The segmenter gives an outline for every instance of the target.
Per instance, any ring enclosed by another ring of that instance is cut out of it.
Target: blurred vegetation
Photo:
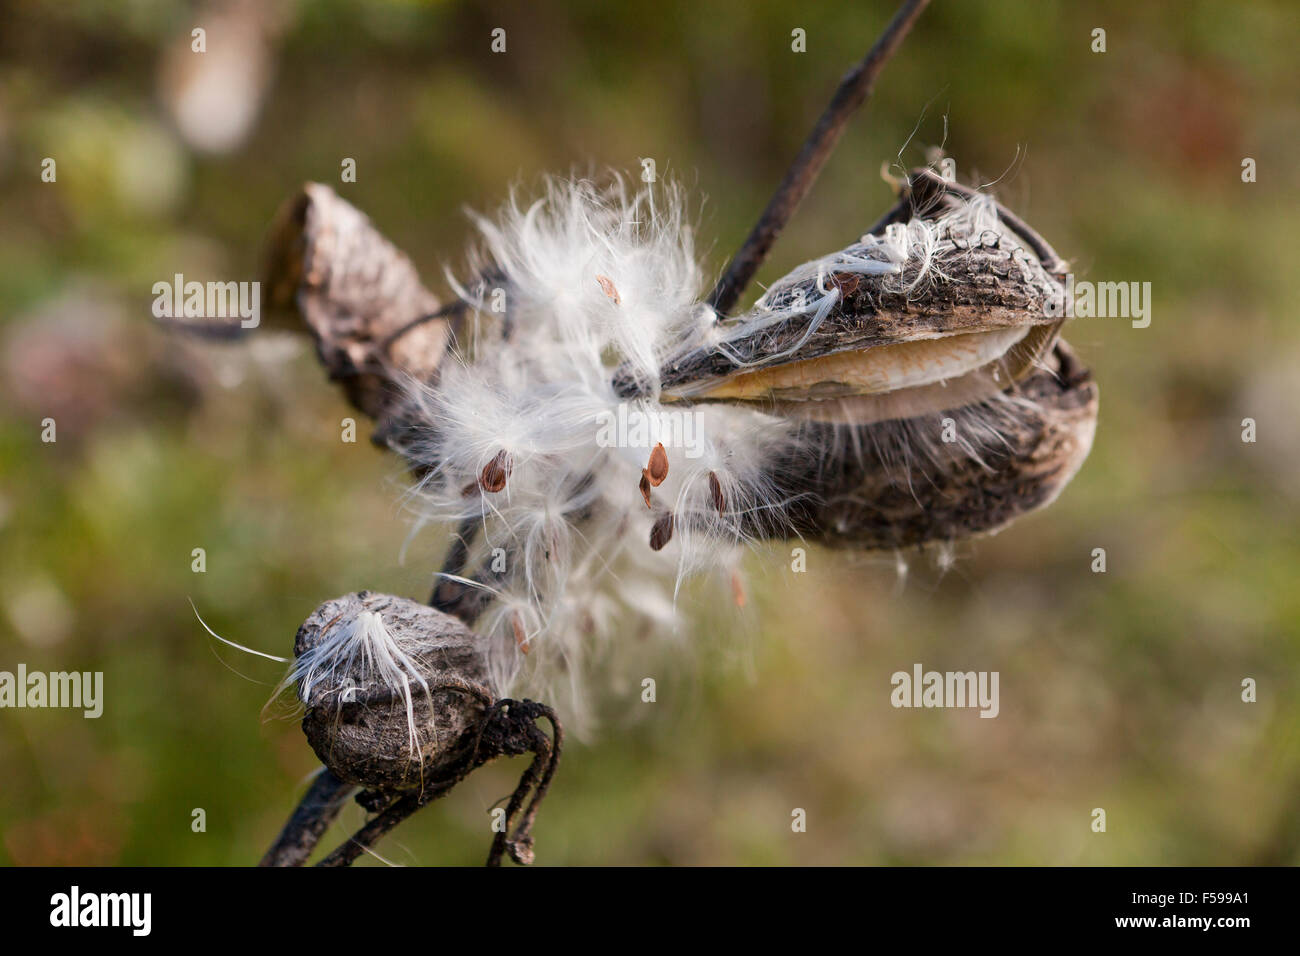
[[[655,706],[613,690],[599,736],[572,746],[538,824],[541,863],[828,863],[1183,864],[1300,863],[1300,492],[1300,327],[1296,326],[1300,123],[1293,2],[935,2],[893,62],[760,277],[765,281],[858,235],[892,201],[880,165],[943,143],[966,180],[980,175],[1091,278],[1153,283],[1151,328],[1115,319],[1077,320],[1067,335],[1101,382],[1101,420],[1092,457],[1058,503],[993,538],[961,545],[950,570],[918,554],[901,584],[893,557],[812,553],[802,575],[779,546],[751,558],[753,599],[744,613],[701,607],[698,650],[665,641]],[[307,179],[331,183],[413,257],[436,292],[468,233],[462,207],[487,208],[545,171],[637,169],[644,155],[706,196],[699,232],[714,274],[741,240],[843,71],[873,42],[894,3],[619,2],[478,4],[343,0],[258,5],[264,57],[253,40],[224,82],[265,64],[250,127],[217,149],[184,133],[190,28],[217,20],[219,10],[167,0],[13,0],[0,9],[0,596],[0,670],[104,670],[107,702],[98,721],[71,711],[0,710],[0,862],[246,865],[261,856],[317,763],[293,720],[261,717],[278,667],[219,648],[201,632],[187,597],[221,635],[286,654],[298,623],[323,599],[363,587],[422,596],[446,539],[437,529],[408,538],[400,464],[366,444],[338,441],[346,406],[304,342],[260,334],[239,345],[178,340],[150,324],[151,285],[174,274],[255,280],[264,232],[279,203]],[[511,790],[518,764],[479,772],[379,847],[394,862],[479,863],[489,846],[487,806]],[[891,709],[889,675],[913,665],[1001,671],[1001,715]],[[793,807],[808,810],[808,833],[790,833]],[[1108,833],[1090,833],[1092,808],[1107,809]],[[58,443],[40,442],[43,417],[57,418]],[[1240,702],[1242,678],[1258,680],[1258,703]],[[492,28],[507,29],[507,53],[489,52]],[[339,183],[342,158],[356,158],[357,182]],[[1242,418],[1257,419],[1258,443],[1240,441]],[[807,54],[790,52],[792,28],[807,30]],[[1107,53],[1090,52],[1092,28],[1107,29]],[[1107,549],[1107,574],[1089,572],[1095,547]],[[1245,156],[1258,160],[1258,183],[1240,181]],[[40,181],[42,158],[57,159],[57,183]],[[207,549],[207,573],[191,573],[194,547]],[[207,832],[191,832],[191,808],[206,809]]]

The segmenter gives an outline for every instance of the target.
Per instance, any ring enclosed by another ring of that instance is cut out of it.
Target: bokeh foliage
[[[759,279],[854,239],[892,201],[879,167],[944,142],[964,178],[1003,179],[998,192],[1071,258],[1081,278],[1152,282],[1153,324],[1139,331],[1120,319],[1078,320],[1066,333],[1101,382],[1101,421],[1091,460],[1057,504],[991,539],[960,545],[950,568],[916,554],[901,585],[893,557],[811,552],[806,573],[790,572],[788,548],[768,547],[751,558],[751,602],[744,612],[700,605],[694,638],[664,644],[656,659],[658,703],[639,704],[639,676],[611,689],[600,734],[571,748],[537,828],[542,863],[1300,863],[1300,492],[1300,330],[1296,325],[1300,124],[1292,2],[935,2],[883,78]],[[221,635],[286,654],[297,625],[321,600],[362,587],[421,596],[446,539],[436,528],[408,537],[400,464],[366,444],[339,442],[339,420],[351,413],[304,343],[182,341],[151,326],[150,285],[173,276],[257,279],[262,239],[275,208],[305,179],[331,183],[411,255],[439,293],[468,233],[462,207],[488,208],[546,171],[621,169],[635,176],[646,155],[706,196],[699,225],[712,276],[740,241],[841,74],[872,43],[893,3],[606,2],[486,4],[306,0],[286,7],[266,99],[248,138],[222,154],[190,149],[169,120],[159,62],[208,12],[174,0],[12,2],[0,9],[0,470],[0,669],[104,670],[108,700],[98,721],[67,711],[0,711],[0,862],[242,864],[258,859],[316,763],[293,720],[261,713],[279,669],[219,648],[201,632],[187,597]],[[489,844],[487,806],[508,792],[518,765],[480,772],[380,847],[395,862],[479,863]],[[889,675],[920,661],[928,668],[1000,670],[1002,715],[891,709]],[[39,441],[46,414],[60,422],[56,446]],[[507,29],[508,53],[489,53],[489,31]],[[339,183],[341,158],[357,159],[357,183]],[[44,156],[58,159],[58,183],[39,181]],[[808,833],[790,833],[792,808],[808,810]],[[1089,832],[1092,808],[1107,809],[1108,833]],[[1258,680],[1259,702],[1240,702],[1242,678]],[[1240,442],[1242,418],[1257,419],[1258,443]],[[1092,28],[1107,29],[1108,52],[1090,52]],[[806,29],[808,53],[790,52],[792,28]],[[1095,547],[1107,549],[1108,573],[1089,572]],[[1245,156],[1258,160],[1258,183],[1240,181]],[[207,573],[191,573],[192,548],[206,548]],[[207,833],[190,832],[195,807],[207,810]]]

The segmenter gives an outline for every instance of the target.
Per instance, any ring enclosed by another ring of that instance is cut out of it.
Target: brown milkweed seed
[[[596,279],[605,295],[613,301],[615,305],[621,305],[621,298],[612,280],[604,275],[597,275]]]
[[[739,572],[733,571],[730,577],[731,586],[734,604],[738,608],[744,608],[747,598],[745,587]]]
[[[479,486],[486,492],[493,493],[501,491],[504,487],[512,469],[512,459],[508,451],[502,450],[483,469],[479,478]]]
[[[645,503],[648,508],[652,507],[651,500],[651,485],[647,470],[643,469],[641,478],[639,484],[639,488],[643,496]]]
[[[841,296],[846,296],[856,291],[861,281],[861,276],[851,273],[834,273],[830,278],[830,284],[839,290]]]
[[[651,452],[648,465],[645,474],[652,486],[657,487],[666,479],[669,469],[669,463],[666,451],[662,443],[658,443]]]
[[[671,540],[673,532],[673,516],[671,512],[666,512],[655,521],[651,530],[649,543],[652,550],[656,551],[660,550]]]
[[[517,647],[525,655],[529,653],[529,642],[523,624],[521,617],[517,611],[511,617],[511,622],[514,635],[514,639]]]
[[[715,472],[709,471],[709,487],[713,503],[716,509],[720,514],[725,512],[726,503],[720,482]]]

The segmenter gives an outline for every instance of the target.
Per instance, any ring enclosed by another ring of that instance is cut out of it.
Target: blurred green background
[[[1295,4],[1288,2],[935,2],[903,46],[759,277],[766,281],[855,237],[892,202],[880,165],[945,142],[963,180],[1003,178],[998,194],[1073,260],[1079,278],[1152,282],[1152,326],[1113,319],[1076,320],[1066,334],[1101,383],[1101,419],[1091,459],[1057,504],[992,538],[960,545],[950,570],[918,554],[901,582],[892,557],[811,552],[806,574],[791,573],[787,547],[755,553],[747,610],[700,607],[696,649],[665,641],[657,659],[658,703],[611,690],[598,735],[572,744],[538,823],[539,863],[806,864],[1227,864],[1300,862],[1300,374],[1296,213],[1300,194]],[[421,597],[447,539],[435,528],[408,539],[400,464],[367,444],[339,442],[339,420],[351,412],[303,340],[259,333],[241,345],[185,340],[152,327],[150,286],[173,275],[256,280],[266,228],[279,204],[307,179],[331,184],[413,257],[439,294],[468,234],[463,206],[492,209],[511,185],[550,171],[620,169],[635,174],[646,155],[706,197],[699,234],[712,278],[741,240],[836,83],[893,14],[891,3],[621,2],[482,4],[348,1],[193,5],[165,0],[8,1],[0,9],[0,670],[104,670],[107,702],[98,721],[68,710],[0,710],[0,861],[14,864],[249,864],[270,844],[316,763],[294,720],[261,714],[280,668],[218,647],[199,629],[187,597],[221,635],[285,655],[299,623],[321,600],[362,587]],[[490,841],[488,807],[511,790],[522,763],[482,770],[379,846],[394,863],[481,863]],[[1000,670],[1002,714],[891,708],[889,676],[918,662],[938,670]],[[207,28],[208,53],[189,53],[192,27]],[[327,844],[364,819],[352,805]],[[40,442],[44,417],[57,419],[58,443]],[[1243,157],[1258,161],[1258,183],[1241,182]],[[489,52],[494,27],[507,30],[507,53]],[[342,158],[357,160],[357,182],[340,183]],[[1107,833],[1091,833],[1092,808],[1107,810]],[[807,833],[790,832],[794,807],[808,811]],[[1258,681],[1258,703],[1241,702],[1244,677]],[[40,181],[42,158],[57,160],[57,182]],[[1107,53],[1091,53],[1093,28],[1107,30]],[[1258,442],[1240,441],[1244,417],[1257,420]],[[190,571],[194,547],[206,548],[207,573]],[[1107,549],[1107,573],[1090,572],[1096,547]],[[807,53],[791,52],[792,29],[806,30]],[[206,810],[207,832],[191,831],[192,809]]]

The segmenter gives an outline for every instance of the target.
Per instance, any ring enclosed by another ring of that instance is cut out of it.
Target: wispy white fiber
[[[401,698],[405,708],[409,743],[413,755],[419,750],[418,732],[414,714],[413,685],[418,686],[428,698],[430,689],[418,663],[388,630],[380,613],[364,609],[355,617],[342,619],[321,629],[318,642],[296,658],[280,689],[296,685],[299,699],[306,704],[323,694],[327,699],[341,704],[353,699],[360,689],[372,694],[382,688]]]
[[[403,453],[427,468],[410,500],[420,519],[453,526],[472,519],[480,527],[469,570],[484,569],[498,595],[480,621],[497,693],[527,692],[561,704],[581,723],[588,703],[580,685],[595,656],[637,631],[633,622],[650,618],[661,633],[679,629],[674,600],[682,579],[704,569],[732,574],[755,526],[780,529],[788,508],[765,465],[779,452],[814,463],[824,449],[807,444],[816,429],[751,407],[714,403],[691,405],[659,401],[661,362],[687,342],[712,340],[726,348],[737,336],[805,314],[808,320],[796,347],[828,316],[840,293],[826,278],[837,272],[879,277],[916,296],[960,254],[962,243],[998,223],[991,203],[964,203],[936,223],[917,220],[795,269],[780,285],[812,277],[819,295],[799,304],[769,293],[742,322],[719,324],[706,305],[685,198],[676,186],[659,184],[634,190],[617,178],[609,185],[555,179],[533,203],[513,197],[496,216],[476,218],[481,240],[457,289],[473,309],[467,333],[444,360],[437,384],[411,383],[408,396],[417,426]],[[669,468],[647,506],[640,485],[653,440],[602,442],[601,422],[620,414],[688,416],[692,442],[664,442]],[[940,452],[902,426],[884,434],[882,447],[862,450],[899,462]],[[630,367],[650,398],[621,399],[612,385],[614,369]],[[996,424],[970,430],[965,450],[975,455],[997,436]],[[399,682],[411,679],[400,658],[375,656],[373,666]],[[661,538],[670,513],[672,536],[660,551],[649,546],[654,528]],[[309,684],[331,677],[299,662],[299,676]],[[498,490],[484,490],[483,475],[505,480]],[[375,639],[358,641],[358,649],[385,646]]]

